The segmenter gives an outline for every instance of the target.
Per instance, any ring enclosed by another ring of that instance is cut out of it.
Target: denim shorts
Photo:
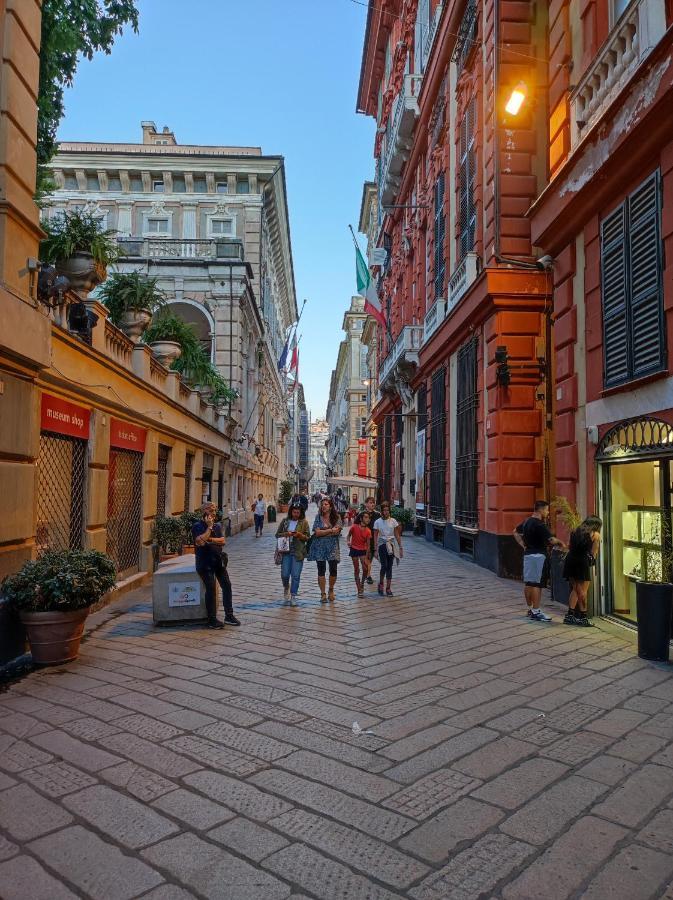
[[[523,561],[523,579],[526,586],[542,587],[542,582],[544,567],[547,557],[543,554],[524,554]]]

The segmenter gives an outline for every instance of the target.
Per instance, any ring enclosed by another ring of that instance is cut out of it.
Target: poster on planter
[[[187,582],[169,583],[168,603],[169,607],[178,607],[200,605],[200,581],[194,581],[192,582]]]

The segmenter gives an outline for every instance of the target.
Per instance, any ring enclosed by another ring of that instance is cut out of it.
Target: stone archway
[[[193,326],[195,332],[209,359],[214,362],[215,340],[215,321],[211,314],[204,305],[192,300],[184,299],[171,301],[167,304],[169,311],[187,323]]]

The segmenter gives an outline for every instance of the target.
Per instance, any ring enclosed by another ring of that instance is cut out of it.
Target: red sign
[[[41,429],[81,439],[88,440],[89,436],[90,410],[55,396],[43,393],[41,400]]]
[[[145,449],[147,430],[125,421],[111,418],[110,423],[110,447],[132,450],[138,452],[143,453]]]
[[[367,477],[368,471],[368,463],[367,438],[360,438],[358,441],[358,453],[357,472],[358,476]]]

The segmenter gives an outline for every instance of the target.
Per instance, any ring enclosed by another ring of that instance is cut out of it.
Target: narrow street
[[[522,898],[612,898],[618,900],[673,897],[673,672],[640,660],[628,633],[564,627],[557,607],[550,626],[525,619],[519,584],[504,581],[419,539],[406,537],[406,556],[394,574],[395,598],[379,598],[374,586],[358,601],[344,548],[335,604],[320,606],[313,563],[305,564],[298,609],[281,607],[280,572],[272,563],[272,526],[260,541],[248,530],[229,541],[230,569],[241,628],[214,632],[195,627],[154,629],[148,588],[95,615],[77,663],[34,673],[0,692],[0,896],[5,900],[226,898],[230,900],[338,900]]]

